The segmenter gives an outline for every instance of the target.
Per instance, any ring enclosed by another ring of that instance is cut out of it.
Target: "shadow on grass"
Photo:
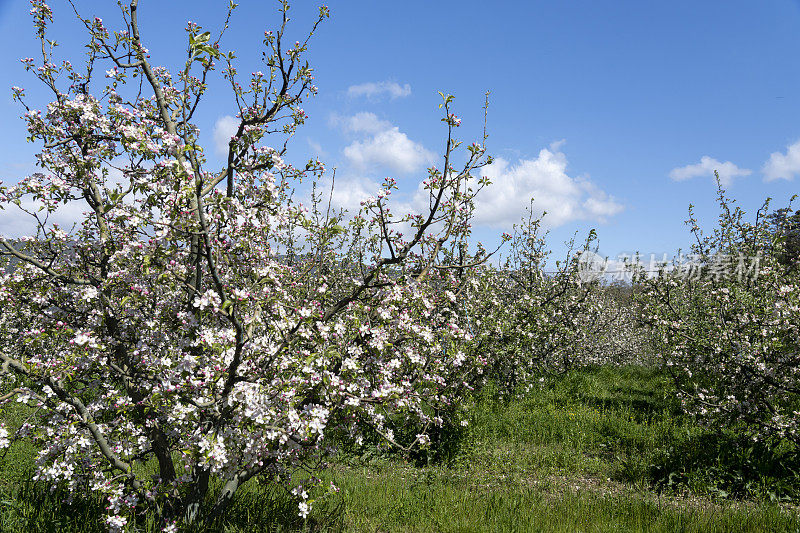
[[[636,414],[637,419],[648,419],[663,413],[667,407],[662,399],[643,394],[639,397],[634,397],[629,393],[611,396],[601,396],[589,394],[582,394],[578,396],[579,400],[587,406],[608,411],[613,410],[617,411],[628,410]]]
[[[46,532],[100,532],[105,531],[102,520],[105,510],[100,498],[70,498],[64,490],[50,490],[44,483],[30,482],[20,483],[15,491],[5,490],[0,503],[0,528],[5,532],[27,531]]]
[[[318,532],[341,531],[343,511],[341,501],[320,500],[315,503],[313,513],[306,519],[299,517],[297,501],[289,495],[284,488],[271,484],[252,482],[243,488],[222,518],[199,529],[195,528],[186,531],[201,531],[209,533],[220,531],[233,532],[282,532],[287,531]]]
[[[310,518],[304,519],[299,516],[297,502],[280,487],[252,482],[241,489],[228,510],[221,518],[213,522],[203,522],[184,528],[185,532],[209,533],[222,531],[230,533],[273,532],[294,531],[311,532],[342,531],[342,510],[340,502],[321,502]],[[0,532],[84,533],[107,532],[104,522],[105,503],[102,498],[91,496],[70,498],[66,491],[61,489],[51,490],[43,483],[29,482],[20,485],[13,494],[7,493],[0,495]],[[151,512],[137,515],[134,524],[129,524],[129,531],[161,532],[156,515]]]
[[[587,406],[609,411],[630,412],[638,419],[644,419],[668,415],[677,416],[682,413],[680,403],[676,400],[672,383],[660,370],[638,367],[622,367],[614,371],[606,367],[587,367],[567,375],[555,386],[565,393],[565,397]]]
[[[726,431],[720,432],[705,431],[687,435],[664,447],[651,469],[650,475],[654,484],[661,489],[687,489],[693,492],[706,493],[725,498],[751,498],[774,501],[797,501],[800,497],[800,454],[795,446],[786,441],[761,442],[755,443],[744,435]]]

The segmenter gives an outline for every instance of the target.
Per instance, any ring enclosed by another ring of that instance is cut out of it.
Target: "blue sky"
[[[437,107],[439,90],[456,95],[455,110],[464,119],[459,134],[466,141],[479,140],[484,92],[491,91],[488,148],[500,160],[487,172],[496,182],[480,202],[478,236],[489,242],[512,225],[534,195],[535,206],[548,209],[552,246],[596,227],[602,252],[613,257],[622,252],[672,252],[690,242],[684,223],[689,202],[695,204],[702,219],[711,225],[717,212],[711,171],[718,168],[728,184],[728,192],[751,212],[769,195],[781,208],[796,191],[800,172],[800,69],[800,3],[794,0],[641,2],[637,1],[421,1],[329,0],[332,14],[311,44],[309,59],[315,67],[320,95],[304,107],[310,117],[289,148],[298,161],[317,154],[337,169],[338,201],[350,206],[385,176],[396,176],[409,204],[425,169],[442,151],[445,131]],[[36,146],[27,144],[19,107],[11,101],[10,86],[21,85],[35,98],[36,86],[17,59],[35,55],[36,46],[25,0],[0,0],[0,85],[5,91],[0,99],[0,179],[9,183],[30,172]],[[176,67],[185,47],[184,23],[190,19],[212,30],[218,27],[226,1],[141,1],[142,33],[155,63]],[[264,30],[274,28],[277,18],[273,2],[242,0],[222,47],[238,51],[240,73],[260,70],[258,46]],[[235,110],[221,83],[197,119],[209,146],[214,144],[215,125],[224,134],[225,117]],[[51,2],[56,14],[54,33],[66,59],[80,55],[79,30],[61,0]],[[292,42],[314,21],[317,3],[303,1],[293,7]],[[111,29],[116,27],[112,1],[76,2],[86,15],[98,13]],[[10,234],[17,222],[7,213],[0,216],[0,231]]]

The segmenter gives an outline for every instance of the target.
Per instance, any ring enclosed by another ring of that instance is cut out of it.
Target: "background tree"
[[[720,188],[718,196],[720,211],[717,228],[704,234],[692,214],[688,222],[697,243],[691,248],[695,258],[692,265],[665,265],[659,275],[651,278],[641,272],[637,281],[645,289],[641,295],[645,319],[656,333],[665,365],[676,383],[686,410],[710,425],[737,429],[759,442],[785,439],[798,444],[798,416],[800,385],[800,282],[797,269],[785,267],[787,239],[782,231],[776,232],[773,220],[767,217],[769,201],[757,212],[754,222],[748,222],[743,211]]]
[[[775,236],[781,239],[781,250],[778,261],[787,268],[792,269],[798,268],[798,262],[800,259],[800,211],[794,211],[789,207],[785,207],[774,211],[768,217],[773,232]]]

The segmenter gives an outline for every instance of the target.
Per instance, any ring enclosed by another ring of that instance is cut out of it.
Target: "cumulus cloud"
[[[765,177],[765,181],[771,181],[779,179],[793,180],[795,176],[800,175],[800,140],[787,147],[786,153],[775,152],[771,154],[768,160],[763,166],[762,171]]]
[[[369,199],[374,200],[382,190],[382,181],[356,174],[336,174],[335,185],[331,194],[331,179],[328,175],[319,182],[317,192],[322,197],[319,206],[324,214],[327,210],[328,202],[330,193],[330,215],[339,217],[341,209],[345,211],[342,218],[345,222],[352,221],[362,208],[361,203]],[[402,235],[407,236],[412,233],[412,227],[409,221],[403,221],[404,215],[424,212],[427,208],[427,198],[424,203],[416,201],[416,197],[411,198],[405,194],[398,193],[390,198],[384,197],[382,205],[385,212],[390,212],[393,217],[389,227],[394,236]],[[299,199],[302,204],[307,207],[311,207],[311,191],[307,189]],[[300,231],[299,238],[304,238],[304,234]]]
[[[721,186],[729,186],[732,182],[734,178],[747,176],[751,174],[752,170],[740,168],[730,161],[722,162],[708,156],[703,156],[699,163],[676,168],[672,169],[669,174],[670,178],[676,181],[682,181],[698,177],[709,177],[714,179],[714,171],[718,172],[720,180]]]
[[[25,236],[36,236],[38,225],[37,221],[30,213],[38,213],[44,223],[44,211],[39,211],[42,203],[27,198],[20,205],[21,209],[14,206],[9,206],[4,209],[0,210],[0,236],[13,239]],[[55,223],[64,231],[69,231],[79,224],[84,219],[90,208],[84,203],[76,201],[61,206],[46,218],[46,228],[52,228]]]
[[[402,173],[408,173],[419,169],[425,165],[431,163],[435,158],[435,154],[425,149],[422,145],[411,140],[395,126],[388,130],[380,132],[363,141],[355,141],[344,149],[344,154],[356,168],[363,170],[373,165],[387,167]]]
[[[342,179],[337,179],[334,186],[331,198],[331,205],[336,209],[345,209],[350,215],[357,214],[361,207],[361,203],[369,198],[374,198],[378,193],[380,188],[380,184],[367,178],[359,177],[350,177]],[[323,183],[323,187],[331,187],[329,182]]]
[[[325,151],[320,143],[310,138],[307,138],[307,142],[312,151],[312,152],[315,157],[322,158],[327,157],[327,152]]]
[[[49,230],[56,224],[64,231],[69,232],[79,227],[82,222],[88,217],[94,219],[93,213],[89,205],[82,199],[75,200],[59,205],[57,209],[48,215],[44,210],[40,211],[44,204],[40,201],[36,200],[29,196],[24,196],[19,206],[7,205],[0,211],[0,236],[8,238],[17,238],[25,236],[36,236],[39,225],[36,219],[31,213],[37,214],[42,224]],[[110,165],[105,165],[105,177],[101,180],[101,173],[97,175],[99,185],[110,190],[120,187],[124,190],[130,182],[121,169],[127,162],[121,158],[112,161]],[[130,205],[134,202],[132,194],[124,198],[123,202]]]
[[[387,121],[379,119],[376,114],[369,112],[360,112],[350,116],[344,116],[336,114],[331,115],[330,122],[332,126],[337,127],[348,133],[361,133],[374,134],[391,129],[392,125]]]
[[[369,99],[376,99],[385,95],[389,97],[393,100],[399,98],[406,97],[411,94],[411,86],[407,83],[402,86],[395,82],[382,81],[384,82],[369,82],[350,86],[347,90],[347,95],[352,98],[359,97],[365,97]]]
[[[228,152],[230,139],[236,134],[239,124],[239,120],[229,114],[221,117],[216,121],[213,132],[213,137],[215,149],[215,153],[219,156],[225,156]]]
[[[384,168],[401,173],[410,173],[421,169],[434,162],[437,156],[419,143],[413,141],[404,133],[387,121],[379,119],[374,113],[363,112],[347,117],[334,115],[331,119],[332,123],[348,133],[359,135],[363,138],[355,140],[343,149],[344,155],[354,168],[360,172],[366,172],[372,169]]]
[[[483,168],[481,173],[493,182],[478,194],[476,201],[476,223],[501,228],[507,228],[516,223],[525,215],[532,199],[535,214],[548,213],[543,222],[550,227],[558,227],[572,220],[585,219],[602,221],[622,211],[623,207],[618,201],[600,189],[585,177],[572,177],[567,174],[568,161],[565,154],[559,150],[563,142],[551,144],[550,149],[542,149],[536,159],[520,159],[515,165],[502,158],[496,158],[492,165]]]
[[[496,228],[509,229],[526,215],[533,199],[533,208],[536,215],[547,212],[544,223],[547,227],[554,228],[575,220],[592,220],[601,222],[621,212],[624,206],[585,176],[570,176],[567,172],[568,163],[566,155],[559,150],[563,141],[541,150],[536,158],[518,160],[515,164],[502,158],[495,158],[493,164],[481,169],[481,175],[489,177],[492,183],[476,196],[475,225]],[[380,188],[380,183],[362,175],[354,174],[341,179],[337,177],[332,200],[333,207],[346,209],[351,215],[359,211],[361,202],[376,195]],[[393,213],[399,216],[408,213],[426,212],[429,202],[429,193],[420,183],[413,193],[393,198],[390,203]],[[396,229],[406,234],[410,228],[399,224]]]

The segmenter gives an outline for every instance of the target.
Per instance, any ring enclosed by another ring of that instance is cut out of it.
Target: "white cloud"
[[[361,203],[369,198],[374,198],[378,193],[381,185],[369,179],[360,177],[348,177],[350,178],[336,180],[331,199],[331,204],[333,208],[347,210],[350,216],[357,214],[361,207]],[[327,184],[323,183],[323,187],[330,187],[329,181]]]
[[[7,238],[18,238],[24,236],[36,236],[38,224],[35,218],[15,206],[8,206],[0,211],[0,236]],[[55,223],[63,230],[68,232],[75,227],[79,227],[81,222],[85,219],[90,209],[84,202],[74,201],[61,206],[46,218],[46,228],[51,229]],[[29,198],[22,202],[21,207],[30,212],[38,213],[44,223],[44,211],[38,211],[42,204]]]
[[[401,173],[408,173],[416,171],[435,161],[436,155],[428,150],[421,144],[413,141],[404,133],[387,121],[379,119],[374,113],[363,112],[347,117],[333,115],[330,122],[348,133],[362,134],[362,138],[354,141],[343,149],[343,153],[354,168],[360,172],[364,172],[374,169],[384,168]]]
[[[239,120],[234,117],[229,115],[226,115],[219,118],[214,125],[213,137],[215,148],[215,153],[220,157],[224,156],[228,153],[229,143],[238,130]]]
[[[348,87],[347,92],[348,97],[366,97],[369,99],[375,99],[385,94],[389,96],[392,100],[403,97],[408,97],[411,93],[411,86],[407,83],[402,86],[395,82],[382,81],[384,82],[369,82]]]
[[[779,179],[793,180],[796,175],[800,175],[800,141],[798,141],[788,146],[785,154],[779,152],[775,152],[770,155],[769,159],[763,166],[762,171],[765,177],[765,181],[771,181]]]
[[[312,151],[314,156],[320,158],[325,158],[329,154],[325,151],[320,143],[310,138],[307,138],[307,142]]]
[[[90,207],[83,199],[72,200],[65,204],[60,204],[55,211],[47,215],[45,210],[39,211],[44,204],[40,201],[36,200],[29,196],[25,196],[22,200],[20,206],[6,204],[0,211],[0,235],[10,238],[18,238],[24,236],[36,236],[38,225],[36,218],[29,213],[36,213],[47,230],[57,225],[66,232],[79,228],[82,222],[88,218],[94,220],[94,216]],[[120,168],[126,165],[126,161],[121,157],[104,166],[107,171],[105,178],[101,180],[98,173],[98,185],[102,188],[112,190],[116,188],[126,189],[130,181]],[[132,205],[134,200],[134,193],[126,196],[122,201],[128,205]]]
[[[337,174],[332,194],[331,193],[331,176],[324,177],[318,184],[317,191],[321,198],[318,206],[323,213],[327,212],[328,200],[330,195],[331,216],[338,216],[341,210],[347,211],[343,215],[343,220],[348,223],[360,212],[363,202],[369,199],[374,200],[382,189],[381,180],[376,180],[362,175],[350,174],[341,175]],[[404,194],[398,193],[396,197],[393,193],[390,198],[385,197],[382,205],[385,211],[392,213],[391,230],[396,237],[398,233],[408,236],[413,231],[409,221],[401,222],[405,215],[419,212],[423,210],[421,203],[413,201]],[[303,205],[310,208],[311,204],[310,189],[307,189],[300,199]],[[427,210],[427,199],[423,208]]]
[[[435,155],[420,144],[412,141],[395,126],[389,130],[383,131],[363,141],[355,141],[344,149],[344,154],[357,169],[364,170],[371,166],[384,166],[402,173],[409,173],[419,169],[425,165],[433,162]]]
[[[361,133],[374,134],[391,129],[392,125],[387,121],[379,119],[376,114],[369,112],[360,112],[350,116],[343,116],[336,114],[332,114],[330,120],[331,125],[339,128],[348,133]]]
[[[548,227],[557,227],[574,220],[588,220],[603,221],[623,211],[623,205],[584,176],[574,177],[567,174],[568,161],[564,153],[553,149],[562,146],[561,142],[551,145],[551,149],[542,149],[535,159],[520,159],[515,165],[502,158],[496,158],[492,165],[482,168],[481,174],[490,178],[492,184],[480,191],[476,198],[475,225],[509,229],[526,215],[534,198],[533,206],[536,216],[547,210],[544,224]],[[359,211],[361,202],[379,193],[380,185],[377,181],[363,175],[351,175],[336,179],[332,200],[332,207],[346,209],[351,216]],[[419,213],[428,210],[429,193],[420,183],[415,191],[407,195],[394,196],[389,203],[394,214],[399,217],[407,213]],[[411,228],[401,224],[394,229],[407,234]],[[323,187],[330,187],[329,180]]]
[[[551,149],[542,149],[536,159],[521,159],[515,165],[502,158],[496,158],[493,164],[482,169],[482,175],[488,176],[492,183],[477,195],[476,204],[475,222],[493,227],[507,228],[521,220],[534,200],[533,207],[536,215],[547,212],[543,223],[550,227],[560,226],[572,220],[585,219],[602,221],[622,211],[623,206],[613,198],[596,186],[585,177],[572,177],[567,174],[568,161],[564,153],[558,150],[563,142],[551,144]]]
[[[672,169],[669,174],[670,178],[676,181],[682,181],[697,177],[709,177],[714,179],[714,170],[718,172],[720,180],[721,186],[729,186],[735,177],[742,177],[750,175],[752,171],[748,169],[741,169],[730,161],[722,162],[708,156],[703,156],[698,164],[689,165]]]

